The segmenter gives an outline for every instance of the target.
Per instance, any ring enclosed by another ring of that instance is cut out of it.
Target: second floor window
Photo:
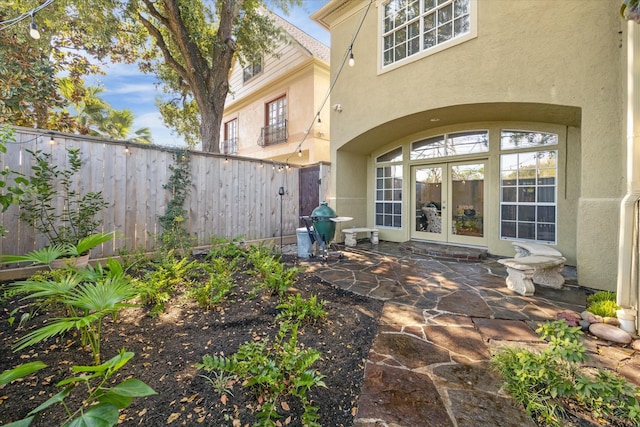
[[[261,141],[261,145],[271,145],[286,142],[287,138],[287,129],[286,125],[287,109],[287,100],[285,95],[279,98],[266,104],[265,109],[265,126],[262,130]]]
[[[262,60],[258,60],[253,62],[247,66],[243,69],[243,83],[247,82],[262,72]]]
[[[471,29],[471,0],[390,0],[384,4],[382,15],[382,38],[383,66],[387,66],[403,60],[409,57],[470,33]]]
[[[224,139],[222,143],[221,152],[224,154],[237,154],[238,148],[238,119],[234,119],[229,121],[224,124]]]

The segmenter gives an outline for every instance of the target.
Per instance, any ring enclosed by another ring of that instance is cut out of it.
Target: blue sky
[[[136,117],[133,129],[137,129],[141,127],[150,127],[155,144],[160,145],[184,145],[181,139],[171,134],[170,130],[165,127],[155,104],[156,95],[160,93],[156,89],[155,84],[156,80],[154,76],[142,74],[135,65],[119,64],[112,64],[103,70],[107,75],[87,78],[87,84],[92,85],[100,84],[105,90],[100,96],[115,109],[129,108]],[[288,16],[276,10],[275,12],[315,38],[329,46],[330,42],[330,35],[326,30],[308,17],[330,0],[303,0],[303,4],[291,10]]]

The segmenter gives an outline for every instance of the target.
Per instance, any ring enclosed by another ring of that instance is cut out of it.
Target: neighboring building
[[[638,231],[632,212],[639,196],[640,120],[634,109],[640,105],[640,95],[627,90],[640,82],[638,69],[633,70],[634,53],[640,48],[638,26],[619,17],[620,1],[548,0],[365,0],[331,0],[311,17],[332,32],[332,76],[336,75],[351,46],[356,66],[343,68],[331,94],[332,102],[342,104],[342,112],[331,111],[331,150],[332,182],[330,204],[340,216],[352,216],[355,224],[379,227],[381,239],[400,242],[412,239],[484,247],[493,255],[514,256],[511,240],[522,239],[548,244],[560,250],[577,269],[579,284],[594,288],[614,290],[618,281],[619,301],[635,306],[637,295],[637,248],[632,242]]]
[[[221,153],[270,160],[280,164],[312,164],[329,160],[329,101],[324,102],[329,90],[329,48],[282,18],[272,13],[272,18],[285,30],[287,41],[272,54],[244,67],[237,60],[230,74],[230,90],[226,101],[221,130]]]

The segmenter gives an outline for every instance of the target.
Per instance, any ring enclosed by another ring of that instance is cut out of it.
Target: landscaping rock
[[[596,315],[588,311],[583,311],[581,314],[582,319],[587,321],[591,324],[596,323],[602,323],[602,317],[598,315]]]
[[[631,345],[632,348],[637,351],[640,351],[640,340],[634,340]]]
[[[604,317],[603,319],[603,323],[608,324],[614,326],[620,326],[620,322],[617,318],[613,317]]]
[[[557,312],[556,318],[559,319],[563,319],[566,321],[569,326],[578,326],[580,321],[582,320],[582,318],[580,314],[572,310],[565,310],[558,313]]]
[[[623,344],[628,344],[633,340],[630,334],[623,330],[614,326],[602,323],[592,323],[589,328],[589,332],[599,338],[616,343]]]
[[[588,330],[591,324],[586,320],[581,320],[580,319],[579,324],[584,332],[585,331]]]

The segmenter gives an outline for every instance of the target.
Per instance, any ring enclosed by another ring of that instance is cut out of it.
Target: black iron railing
[[[238,150],[238,139],[236,138],[231,138],[229,139],[221,142],[221,153],[230,155],[237,154]]]
[[[258,145],[263,146],[273,145],[282,143],[286,142],[288,137],[287,126],[287,120],[283,120],[278,122],[271,125],[266,126],[261,129],[261,135],[258,141]]]

